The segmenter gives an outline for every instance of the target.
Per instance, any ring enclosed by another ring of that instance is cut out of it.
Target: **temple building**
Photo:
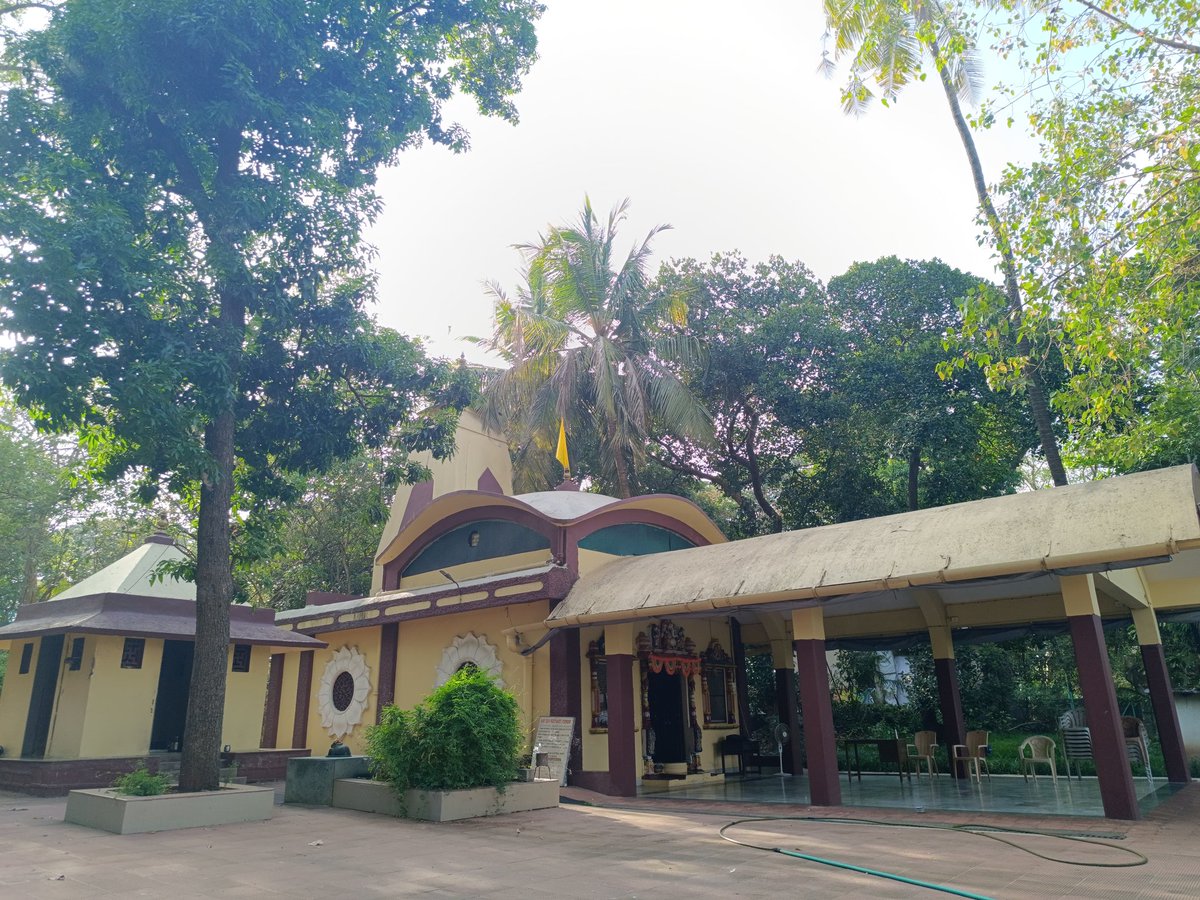
[[[842,798],[825,654],[836,647],[878,646],[915,637],[931,642],[938,680],[943,746],[963,743],[966,733],[955,661],[955,642],[1006,639],[1026,629],[1056,627],[1071,633],[1106,815],[1125,819],[1140,815],[1104,640],[1104,622],[1132,621],[1136,627],[1168,779],[1186,783],[1188,766],[1158,631],[1158,617],[1195,616],[1200,605],[1200,475],[1188,466],[727,543],[701,509],[679,497],[653,494],[620,501],[564,483],[560,490],[512,496],[508,446],[467,414],[453,461],[433,465],[433,479],[399,492],[380,543],[370,597],[314,595],[308,607],[278,614],[279,625],[328,644],[327,648],[272,656],[263,746],[321,751],[335,738],[361,751],[366,730],[386,704],[411,707],[465,664],[487,670],[517,695],[530,732],[540,715],[572,716],[579,724],[569,763],[570,783],[618,796],[642,793],[724,769],[727,736],[747,734],[745,653],[769,653],[777,680],[780,718],[788,733],[781,764],[786,771],[805,774],[813,804],[838,805]]]
[[[185,561],[183,553],[166,534],[155,534],[124,557],[43,603],[21,606],[15,621],[0,629],[0,648],[10,651],[0,706],[0,789],[52,794],[74,787],[108,785],[115,777],[145,762],[153,771],[177,761],[184,729],[195,629],[195,584],[162,575],[162,564]],[[228,762],[241,761],[246,776],[279,776],[287,759],[260,753],[262,706],[272,649],[322,647],[321,641],[274,627],[274,611],[235,606],[231,610],[231,634],[222,739]]]
[[[967,725],[958,686],[955,646],[1060,630],[1072,638],[1091,753],[1106,816],[1137,819],[1140,811],[1104,636],[1105,625],[1135,625],[1168,782],[1186,783],[1189,766],[1159,632],[1160,619],[1200,620],[1200,475],[1192,465],[731,542],[697,506],[681,497],[659,494],[620,499],[583,491],[568,480],[557,490],[514,495],[508,443],[465,412],[452,460],[429,462],[432,478],[398,491],[375,558],[372,591],[365,598],[314,592],[305,608],[278,613],[234,607],[225,726],[230,753],[267,778],[288,755],[322,754],[337,740],[359,753],[385,705],[413,706],[465,665],[485,670],[516,695],[531,739],[540,716],[572,717],[576,727],[567,762],[568,783],[620,797],[719,780],[750,734],[745,662],[749,653],[766,656],[775,674],[783,771],[799,776],[813,805],[840,805],[843,796],[826,658],[832,649],[928,644],[935,661],[943,748],[965,743]],[[0,788],[49,764],[104,766],[169,752],[179,738],[192,624],[193,587],[147,576],[174,547],[158,536],[133,554],[50,602],[26,608],[0,634],[10,649],[8,676],[0,702]]]

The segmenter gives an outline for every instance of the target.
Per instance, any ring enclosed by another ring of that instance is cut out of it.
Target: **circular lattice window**
[[[482,636],[471,633],[454,637],[451,644],[446,647],[436,670],[435,687],[443,685],[458,671],[468,666],[473,666],[491,676],[501,688],[505,686],[502,676],[502,664],[497,654],[497,649]]]
[[[364,656],[355,648],[343,646],[335,652],[326,667],[320,683],[318,694],[318,704],[323,726],[334,739],[339,739],[352,731],[362,720],[370,692],[369,669]]]

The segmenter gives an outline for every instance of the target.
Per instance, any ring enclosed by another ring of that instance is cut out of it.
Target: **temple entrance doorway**
[[[648,702],[651,726],[654,730],[655,744],[653,759],[656,764],[684,763],[688,761],[688,737],[686,725],[686,691],[684,676],[678,672],[670,674],[665,670],[658,672],[648,671]]]

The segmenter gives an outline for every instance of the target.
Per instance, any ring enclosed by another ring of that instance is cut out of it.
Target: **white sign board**
[[[571,745],[574,734],[576,721],[574,717],[551,717],[539,717],[533,747],[533,753],[547,753],[546,761],[550,768],[552,776],[559,780],[560,785],[565,786]],[[535,766],[537,761],[536,756],[534,760]]]

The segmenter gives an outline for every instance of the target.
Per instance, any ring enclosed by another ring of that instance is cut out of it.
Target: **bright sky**
[[[656,261],[739,249],[752,263],[774,254],[805,262],[822,280],[841,273],[853,262],[892,254],[910,258],[940,258],[953,266],[995,278],[989,252],[977,244],[976,204],[967,163],[935,77],[911,87],[891,109],[877,107],[860,120],[842,115],[838,80],[817,74],[824,23],[816,0],[551,0],[538,28],[540,56],[517,99],[521,120],[517,126],[480,118],[469,104],[454,105],[451,115],[471,130],[473,147],[464,155],[429,146],[409,153],[380,179],[387,210],[369,236],[379,253],[381,323],[426,338],[433,353],[484,361],[487,356],[461,339],[490,332],[491,306],[483,282],[495,279],[511,291],[519,282],[520,257],[511,245],[534,240],[549,225],[575,220],[586,192],[601,215],[626,196],[632,204],[621,253],[658,222],[674,226],[655,240]],[[1020,133],[998,128],[978,138],[989,179],[1028,147]]]

